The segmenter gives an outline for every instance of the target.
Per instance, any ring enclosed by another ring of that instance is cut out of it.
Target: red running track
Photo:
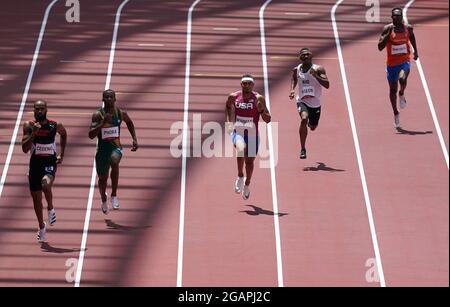
[[[134,121],[141,147],[135,154],[129,151],[130,139],[125,127],[122,141],[125,146],[119,190],[121,209],[105,217],[100,211],[98,193],[95,187],[81,278],[81,286],[176,286],[178,281],[184,286],[276,286],[281,282],[286,286],[380,286],[366,278],[375,255],[333,33],[330,12],[335,2],[273,1],[265,9],[267,63],[272,117],[277,124],[275,186],[271,181],[271,169],[258,167],[267,157],[257,159],[250,200],[246,201],[232,191],[237,169],[234,158],[189,157],[187,161],[182,259],[182,271],[178,256],[182,159],[170,154],[180,143],[180,130],[169,131],[176,121],[181,128],[184,112],[187,15],[190,3],[131,0],[122,9],[110,85],[118,92],[118,106],[128,111]],[[358,1],[346,1],[338,9],[336,15],[362,156],[377,234],[386,285],[448,285],[448,173],[418,74],[414,63],[407,92],[409,107],[402,112],[403,134],[393,130],[384,71],[384,53],[377,52],[376,43],[382,23],[370,24],[364,20],[366,7]],[[0,200],[0,285],[73,286],[73,273],[66,264],[67,259],[78,259],[88,202],[95,142],[86,138],[92,112],[101,105],[100,95],[105,86],[115,14],[122,1],[82,1],[81,23],[66,24],[64,2],[55,4],[50,14],[23,119],[31,118],[31,102],[39,98],[48,100],[51,116],[64,123],[69,133],[69,146],[64,163],[58,171],[54,193],[59,222],[48,232],[49,243],[41,246],[34,242],[36,223],[26,180],[28,158],[16,143],[7,178]],[[193,10],[190,71],[189,122],[192,135],[194,116],[201,116],[202,123],[223,121],[226,95],[239,88],[239,77],[246,72],[256,75],[256,90],[264,94],[259,15],[264,1],[224,1],[201,0]],[[7,25],[10,19],[24,18],[28,21],[10,33],[2,32],[2,55],[0,79],[1,103],[1,162],[3,168],[43,14],[50,1],[25,8],[21,2],[2,11],[0,23]],[[417,1],[409,10],[410,23],[415,24],[422,62],[443,134],[448,149],[448,32],[448,3],[441,1]],[[318,130],[308,135],[308,160],[299,160],[298,119],[294,103],[288,99],[291,70],[297,63],[296,54],[303,45],[314,49],[317,63],[326,67],[332,88],[324,90],[323,112]],[[382,20],[388,22],[389,8],[397,3],[382,0]],[[281,251],[277,256],[274,218],[279,220]],[[200,139],[190,136],[189,148],[209,136],[207,130]],[[274,216],[272,193],[275,188],[279,215]],[[443,41],[442,47],[433,44],[437,37]],[[219,144],[229,145],[230,139],[222,139]],[[18,41],[9,37],[25,37]]]

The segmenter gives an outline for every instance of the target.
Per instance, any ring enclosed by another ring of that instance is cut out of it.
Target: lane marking
[[[60,60],[60,63],[87,63],[87,61],[83,60]]]
[[[223,27],[217,27],[213,28],[213,30],[218,31],[238,31],[239,29],[239,28]]]
[[[0,198],[4,187],[9,167],[12,157],[19,129],[22,119],[25,106],[34,73],[40,50],[42,42],[45,32],[49,14],[53,6],[59,0],[53,0],[47,7],[45,13],[41,26],[31,65],[26,84],[23,94],[22,99],[18,113],[12,137],[10,143],[7,156],[0,181]]]
[[[164,47],[165,45],[166,44],[154,43],[142,43],[138,44],[138,46],[145,47]]]
[[[179,232],[178,252],[177,267],[177,287],[182,287],[183,260],[184,244],[184,224],[185,208],[186,186],[186,174],[187,146],[188,129],[189,99],[190,74],[191,52],[192,21],[192,15],[196,5],[202,0],[196,0],[189,8],[187,24],[186,58],[185,77],[184,106],[183,126],[182,143],[182,166],[181,179],[180,202]]]
[[[214,77],[231,78],[239,78],[239,80],[242,76],[243,75],[231,74],[222,74],[216,73],[218,74],[212,73],[193,73],[192,75],[196,77]],[[257,75],[253,75],[254,78],[261,78],[264,76]]]
[[[416,24],[413,26],[418,27],[439,27],[448,28],[449,26],[449,24]]]
[[[307,12],[286,12],[283,14],[287,15],[296,16],[308,16],[311,14]]]
[[[298,57],[296,56],[270,56],[271,59],[278,60],[298,60]],[[338,60],[338,58],[336,57],[314,57],[314,60]]]
[[[270,122],[267,126],[270,157],[270,161],[271,179],[274,220],[274,224],[276,248],[277,267],[278,283],[279,288],[284,286],[282,263],[281,244],[279,220],[279,216],[276,180],[274,156],[273,143],[272,126]],[[260,31],[261,45],[262,59],[264,79],[265,97],[267,107],[270,112],[270,99],[269,92],[268,73],[266,49],[264,18],[264,12],[267,6],[272,0],[267,0],[261,8],[260,7],[259,16]]]
[[[94,191],[96,180],[97,175],[96,170],[95,158],[94,158],[91,177],[90,187],[85,219],[83,230],[82,242],[81,243],[80,252],[77,269],[75,282],[74,286],[79,288],[80,283],[87,240],[88,233],[89,229],[90,217],[92,207]],[[110,52],[110,54],[107,75],[105,86],[105,90],[109,88],[110,86],[112,72],[114,60],[115,51],[117,40],[117,36],[120,23],[120,16],[123,8],[130,0],[124,0],[119,7],[116,14],[113,34]]]
[[[421,64],[420,57],[416,61],[417,70],[418,69],[427,100],[428,104],[433,120],[438,137],[447,167],[449,170],[449,157],[445,142],[442,133],[438,119],[436,113],[429,89],[425,75]],[[404,9],[404,19],[406,23],[408,23],[407,14],[409,7],[413,4],[415,0],[410,0],[406,5]]]
[[[384,275],[376,231],[367,184],[365,174],[356,126],[348,84],[345,67],[339,36],[335,14],[338,7],[344,0],[338,0],[333,7],[331,11],[331,16],[333,29],[337,51],[339,60],[340,68],[348,111],[352,132],[354,143],[363,190],[366,207],[372,240],[380,283],[381,287],[386,287]]]

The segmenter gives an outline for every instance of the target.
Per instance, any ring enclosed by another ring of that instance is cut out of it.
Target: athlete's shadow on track
[[[342,169],[338,169],[327,166],[325,163],[321,162],[316,162],[318,165],[314,167],[307,167],[303,168],[303,171],[320,171],[337,172],[341,172],[346,171]]]
[[[263,209],[259,207],[252,205],[247,205],[245,206],[250,207],[254,209],[253,211],[249,210],[244,210],[239,212],[242,212],[247,213],[247,214],[252,216],[263,215],[275,215],[273,211]],[[281,217],[288,214],[289,213],[278,213],[277,215]]]
[[[408,135],[422,135],[431,134],[434,132],[430,131],[414,131],[406,130],[402,128],[397,128],[397,134]]]
[[[120,225],[109,219],[105,219],[105,224],[107,225],[108,229],[117,230],[128,231],[132,231],[150,228],[152,226],[142,226],[136,227]]]
[[[54,246],[52,246],[46,242],[42,243],[41,244],[41,250],[43,250],[45,252],[54,253],[58,254],[69,253],[80,252],[80,249],[78,248],[69,248],[71,249],[52,247]]]

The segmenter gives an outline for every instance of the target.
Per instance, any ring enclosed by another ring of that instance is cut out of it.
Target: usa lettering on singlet
[[[234,128],[238,134],[257,135],[258,131],[257,126],[259,119],[259,114],[256,103],[257,101],[256,92],[253,92],[250,98],[244,99],[242,96],[242,92],[236,92],[235,111],[236,112]]]
[[[304,103],[310,107],[315,108],[320,107],[321,103],[320,100],[322,88],[320,84],[316,78],[310,74],[310,69],[306,72],[302,72],[301,67],[302,69],[302,64],[297,66],[297,74],[299,86],[299,93],[297,97],[297,101]],[[318,67],[317,65],[313,64],[311,68],[317,71]]]

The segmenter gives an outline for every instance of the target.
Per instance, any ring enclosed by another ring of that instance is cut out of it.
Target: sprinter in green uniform
[[[120,141],[120,126],[123,120],[125,122],[133,140],[132,151],[138,150],[138,144],[136,135],[134,125],[128,114],[115,106],[116,96],[113,90],[108,89],[103,92],[103,97],[104,107],[97,109],[93,115],[89,135],[90,139],[98,138],[97,148],[97,152],[95,157],[97,174],[99,178],[98,183],[100,193],[102,201],[101,209],[104,214],[108,214],[109,208],[108,209],[106,189],[109,170],[111,167],[111,180],[112,184],[111,201],[112,208],[116,210],[119,209],[119,201],[117,197],[117,192],[119,176],[119,164],[123,154],[122,147]]]

